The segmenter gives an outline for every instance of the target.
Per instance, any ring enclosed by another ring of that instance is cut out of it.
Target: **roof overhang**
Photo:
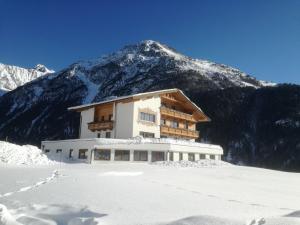
[[[156,91],[147,92],[141,93],[125,96],[118,97],[113,99],[103,101],[89,104],[81,105],[67,108],[71,111],[75,111],[79,112],[87,110],[96,106],[107,104],[110,104],[128,101],[132,100],[132,101],[155,96],[160,96],[166,94],[173,94],[177,95],[180,99],[180,101],[193,111],[199,122],[207,122],[212,120],[202,111],[200,107],[199,107],[186,96],[180,89],[175,88],[173,89],[167,89]]]

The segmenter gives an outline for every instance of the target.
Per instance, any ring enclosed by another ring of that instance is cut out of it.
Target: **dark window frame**
[[[130,161],[130,150],[115,150],[115,154],[114,161]]]
[[[88,151],[88,149],[79,149],[78,154],[78,159],[87,159],[87,155],[86,154]],[[82,151],[84,153],[82,157]]]
[[[99,161],[110,161],[111,159],[111,150],[109,149],[95,149],[94,152],[94,160]]]
[[[144,138],[155,138],[155,133],[148,132],[140,131],[139,135],[143,137]]]
[[[144,112],[140,112],[140,113],[139,117],[141,121],[145,121],[153,123],[157,122],[156,121],[156,115],[154,114]]]
[[[146,161],[144,162],[148,161],[148,151],[142,150],[134,150],[134,161]],[[146,156],[145,158],[142,156]]]

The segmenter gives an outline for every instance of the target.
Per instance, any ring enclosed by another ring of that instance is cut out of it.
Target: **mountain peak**
[[[35,68],[29,69],[28,69],[16,66],[8,65],[0,63],[0,95],[3,95],[4,92],[7,92],[16,89],[16,88],[25,84],[37,78],[49,73],[53,73],[55,71],[49,69],[43,65],[39,64],[34,67]]]
[[[54,71],[47,68],[45,65],[41,64],[37,64],[34,68],[34,70],[41,71],[39,72],[46,73],[53,73]]]

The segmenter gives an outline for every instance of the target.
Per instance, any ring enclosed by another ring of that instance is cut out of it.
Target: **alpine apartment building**
[[[96,103],[72,107],[68,109],[80,113],[79,139],[52,141],[42,141],[42,147],[45,152],[54,156],[58,154],[63,154],[64,158],[83,160],[90,162],[95,161],[147,161],[170,160],[196,160],[201,158],[220,159],[223,151],[220,146],[204,144],[195,142],[201,135],[196,129],[196,124],[200,122],[208,122],[210,120],[200,108],[195,104],[179,89],[169,89],[143,93],[120,97]],[[149,141],[137,141],[136,137],[143,137]]]

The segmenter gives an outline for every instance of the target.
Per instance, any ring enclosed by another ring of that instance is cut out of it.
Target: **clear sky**
[[[277,82],[300,83],[300,0],[189,0],[118,0],[18,0],[0,0],[0,62],[25,67],[32,67],[39,62],[52,69],[59,70],[78,60],[95,58],[114,51],[128,44],[134,43],[147,39],[156,40],[168,45],[189,56],[196,58],[205,59],[233,66],[260,79]]]

